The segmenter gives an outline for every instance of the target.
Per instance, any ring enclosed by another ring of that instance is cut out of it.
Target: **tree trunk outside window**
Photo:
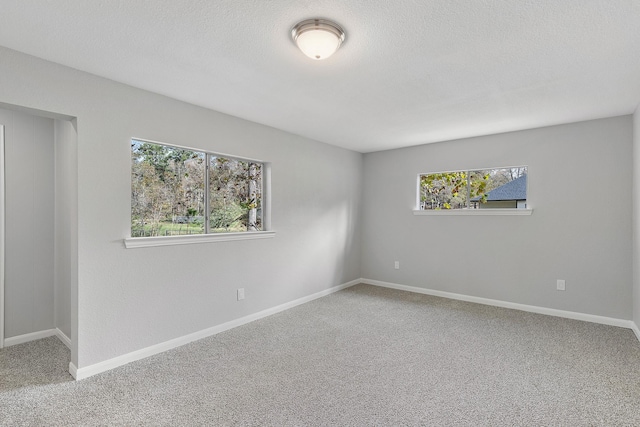
[[[257,183],[256,178],[257,172],[256,163],[249,163],[249,180],[248,191],[249,207],[248,218],[247,231],[257,231]]]

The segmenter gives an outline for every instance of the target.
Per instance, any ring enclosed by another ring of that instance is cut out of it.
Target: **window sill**
[[[508,209],[460,209],[452,210],[454,209],[432,210],[414,210],[413,214],[417,216],[506,216],[512,215],[523,216],[527,216],[532,215],[533,209],[518,209],[514,208]]]
[[[124,239],[124,244],[127,249],[134,248],[166,246],[205,243],[227,241],[263,239],[271,238],[275,237],[275,231],[257,231],[255,232],[217,233],[211,234],[205,234],[181,236],[138,237],[134,238],[129,237]]]

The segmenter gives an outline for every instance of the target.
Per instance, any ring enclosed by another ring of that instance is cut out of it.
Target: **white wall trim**
[[[0,350],[6,345],[4,337],[5,312],[4,308],[5,304],[4,298],[5,290],[5,238],[6,234],[5,229],[5,150],[4,129],[4,125],[0,124],[0,237],[0,320]]]
[[[571,319],[620,327],[624,328],[633,329],[634,324],[631,320],[627,320],[607,317],[542,307],[484,298],[429,289],[386,282],[368,279],[362,279],[362,283],[377,286],[417,293],[452,299],[505,308],[547,315]]]
[[[55,329],[55,334],[62,342],[67,348],[71,349],[71,341],[69,337],[65,334],[58,328]]]
[[[631,328],[635,334],[637,339],[640,341],[640,330],[638,326],[635,322],[631,322],[632,325]]]
[[[69,370],[70,374],[77,380],[85,379],[89,377],[144,358],[193,342],[266,317],[325,296],[339,291],[355,285],[361,283],[362,279],[357,279],[307,296],[234,320],[209,328],[135,351],[98,363],[84,367],[78,368],[74,365],[70,363]]]
[[[452,209],[430,210],[413,210],[413,215],[418,216],[507,216],[511,215],[514,216],[527,216],[532,215],[533,209],[502,208],[487,208],[485,209]]]
[[[275,231],[257,231],[253,232],[244,232],[216,233],[192,235],[170,236],[144,237],[129,237],[124,239],[124,244],[127,249],[133,248],[152,247],[175,245],[206,243],[226,241],[265,239],[275,237]]]
[[[53,336],[57,336],[56,329],[49,329],[46,330],[25,334],[5,339],[4,343],[5,347],[7,347],[24,343],[36,340]]]
[[[77,367],[71,362],[69,363],[69,367],[68,369],[71,376],[75,379],[77,379]]]

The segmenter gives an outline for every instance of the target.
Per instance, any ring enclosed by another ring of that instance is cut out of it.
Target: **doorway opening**
[[[0,103],[0,349],[56,335],[71,351],[71,361],[77,360],[77,326],[72,319],[77,319],[77,141],[76,120],[69,116],[39,111]]]

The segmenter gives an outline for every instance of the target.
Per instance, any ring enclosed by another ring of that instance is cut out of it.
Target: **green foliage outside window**
[[[515,167],[513,168],[500,168],[470,171],[455,171],[424,174],[419,176],[420,196],[420,208],[424,210],[459,209],[474,209],[487,202],[487,196],[490,191],[527,174],[527,167]]]
[[[262,164],[214,155],[196,151],[136,140],[132,140],[131,149],[132,158],[131,237],[166,236],[223,232],[252,231],[261,229],[261,218],[259,214],[261,201]],[[205,181],[208,177],[210,194],[206,194]],[[210,212],[205,212],[208,201]]]

